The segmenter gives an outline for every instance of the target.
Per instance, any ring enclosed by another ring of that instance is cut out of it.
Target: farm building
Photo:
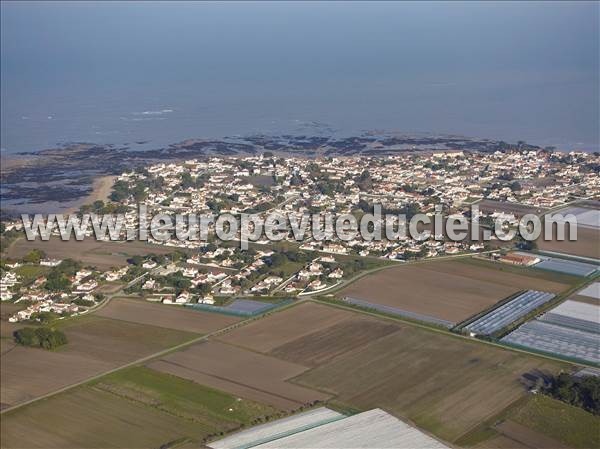
[[[534,265],[541,260],[537,257],[529,255],[517,253],[509,253],[499,259],[501,262],[519,266],[530,266]]]

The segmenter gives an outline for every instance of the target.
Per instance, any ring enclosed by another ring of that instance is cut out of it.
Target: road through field
[[[75,383],[66,386],[48,393],[0,410],[0,415],[41,400],[69,390],[76,387],[129,367],[145,363],[149,361],[166,355],[199,342],[207,340],[212,337],[216,336],[240,326],[261,318],[273,312],[269,310],[262,315],[255,316],[242,321],[237,322],[225,327],[192,339],[180,344],[165,349],[133,361]],[[277,311],[284,310],[301,302],[299,301],[288,305],[280,307]]]
[[[329,302],[312,299],[312,295],[308,295],[289,304],[263,314],[243,320],[215,331],[203,335],[172,347],[164,349],[110,370],[69,385],[49,393],[4,409],[0,413],[3,414],[40,400],[71,389],[107,375],[132,366],[142,364],[170,353],[208,339],[267,316],[301,304],[307,301],[313,301],[335,307],[346,309],[350,311],[401,322],[408,325],[420,327],[435,332],[441,333],[454,338],[463,338],[483,344],[487,344],[507,350],[523,353],[538,357],[564,362],[564,360],[554,357],[520,349],[512,348],[492,342],[475,339],[435,327],[396,317],[383,316],[378,313],[359,309],[341,304],[333,304]],[[336,290],[340,289],[365,276],[386,269],[401,266],[402,265],[394,265],[379,267],[360,273],[340,284]],[[473,254],[453,255],[406,263],[405,265],[468,257]],[[101,306],[106,306],[110,300],[123,292],[119,291],[112,295]],[[578,289],[585,285],[581,284],[575,287]],[[593,282],[590,278],[586,283]],[[315,296],[323,293],[319,292]],[[99,305],[97,310],[101,308]],[[582,366],[588,365],[578,364]]]
[[[330,289],[307,293],[303,295],[304,298],[322,295],[325,293],[330,294],[339,291],[358,280],[368,275],[373,274],[388,269],[404,266],[449,260],[462,258],[473,257],[474,253],[468,253],[466,254],[461,254],[437,257],[426,259],[411,261],[402,263],[400,262],[394,264],[377,267],[359,273],[352,277],[341,282]],[[496,251],[488,251],[477,253],[477,255],[490,254]]]

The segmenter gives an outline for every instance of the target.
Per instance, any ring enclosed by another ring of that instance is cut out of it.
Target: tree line
[[[35,328],[31,327],[26,327],[15,331],[13,335],[16,343],[24,346],[42,348],[48,350],[54,349],[67,343],[67,337],[62,331],[44,327]]]

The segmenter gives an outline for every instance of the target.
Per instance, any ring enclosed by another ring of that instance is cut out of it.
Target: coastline
[[[92,192],[88,195],[78,200],[67,209],[66,208],[65,213],[72,213],[77,211],[82,205],[91,204],[95,201],[100,200],[106,202],[108,201],[112,188],[117,176],[113,175],[103,176],[94,179],[92,186]]]

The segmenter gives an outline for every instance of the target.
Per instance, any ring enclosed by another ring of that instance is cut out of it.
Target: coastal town
[[[358,218],[373,211],[373,204],[379,204],[386,211],[406,214],[408,218],[417,213],[433,214],[435,205],[443,205],[447,217],[469,217],[471,205],[478,204],[482,225],[501,218],[507,228],[516,226],[518,218],[526,213],[538,214],[563,207],[573,202],[597,199],[600,191],[599,156],[587,153],[555,153],[551,151],[513,151],[488,153],[453,151],[410,154],[386,157],[281,158],[269,152],[250,157],[211,157],[205,160],[188,160],[177,163],[160,163],[125,172],[115,179],[109,202],[98,201],[80,208],[79,213],[107,214],[121,212],[126,216],[126,227],[119,238],[126,246],[127,231],[139,225],[138,208],[140,204],[147,206],[148,214],[207,213],[255,214],[261,216],[273,211],[288,215],[328,211],[353,214]],[[71,260],[57,260],[35,251],[19,260],[2,257],[1,300],[19,302],[29,305],[11,316],[10,321],[40,320],[49,315],[65,316],[84,313],[93,308],[107,296],[119,291],[164,304],[220,306],[237,297],[272,298],[327,293],[363,271],[387,264],[466,254],[489,253],[498,260],[526,266],[533,263],[506,251],[513,248],[531,249],[532,242],[454,241],[437,235],[422,242],[403,236],[395,240],[366,241],[362,239],[319,241],[309,233],[300,242],[290,233],[277,243],[263,237],[246,250],[231,242],[220,242],[210,235],[208,241],[149,238],[149,253],[153,246],[161,249],[160,254],[127,259],[127,264],[103,271]],[[20,232],[22,222],[3,223],[4,232]]]
[[[368,1],[283,2],[39,1],[0,0],[1,41],[0,188],[0,449],[359,449],[600,449],[600,2]]]

